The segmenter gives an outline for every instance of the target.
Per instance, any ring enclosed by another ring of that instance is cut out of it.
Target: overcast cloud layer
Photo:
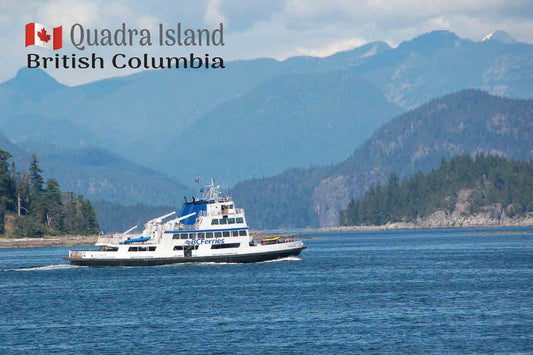
[[[1,56],[0,81],[4,81],[15,75],[18,69],[26,65],[26,54],[30,52],[48,56],[56,53],[37,47],[24,48],[24,25],[29,22],[38,22],[48,26],[64,25],[64,48],[58,53],[83,55],[94,52],[103,57],[118,52],[134,55],[140,55],[147,52],[153,56],[166,55],[172,56],[187,55],[191,52],[201,55],[207,52],[204,48],[156,47],[149,48],[93,47],[81,52],[72,47],[68,35],[72,24],[79,23],[88,28],[104,28],[117,29],[123,21],[130,27],[155,29],[159,22],[173,27],[178,21],[190,28],[212,28],[220,22],[224,22],[226,46],[222,48],[212,47],[207,51],[212,55],[220,55],[229,60],[268,57],[280,60],[297,55],[326,56],[339,51],[350,49],[370,41],[382,40],[394,46],[403,41],[434,29],[447,29],[463,37],[478,41],[493,30],[505,30],[518,41],[533,43],[533,0],[330,0],[326,1],[320,0],[184,0],[177,2],[162,1],[118,0],[105,1],[89,0],[22,1],[0,0],[0,40]],[[108,66],[105,70],[51,70],[47,71],[61,82],[74,85],[109,77],[131,73]]]

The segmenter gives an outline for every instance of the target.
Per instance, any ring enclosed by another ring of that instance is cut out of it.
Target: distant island
[[[516,225],[533,224],[533,161],[522,161],[508,160],[496,156],[479,154],[475,157],[464,155],[457,156],[447,161],[443,159],[438,169],[425,173],[419,172],[401,182],[397,174],[391,173],[385,186],[378,183],[367,190],[363,197],[356,201],[352,199],[346,209],[339,211],[339,221],[341,226],[383,226],[395,223],[397,228],[421,227],[428,228],[458,226],[462,227],[500,225]]]
[[[32,155],[29,171],[18,172],[13,161],[10,165],[11,154],[0,149],[0,235],[5,237],[30,238],[49,236],[82,235],[96,235],[99,231],[99,225],[93,207],[90,202],[84,199],[82,195],[78,196],[71,192],[62,192],[57,181],[50,178],[44,181],[36,153]]]

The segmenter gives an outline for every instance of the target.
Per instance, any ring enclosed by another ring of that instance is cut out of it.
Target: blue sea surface
[[[317,239],[305,239],[308,248],[299,256],[280,261],[251,264],[194,264],[174,266],[133,268],[94,268],[69,266],[62,260],[69,248],[0,249],[0,353],[243,353],[384,353],[533,353],[533,228],[317,233]],[[482,234],[497,231],[504,234]]]

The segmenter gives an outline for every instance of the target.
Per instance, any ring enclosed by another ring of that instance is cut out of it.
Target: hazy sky
[[[178,22],[190,28],[211,28],[220,22],[224,23],[226,45],[222,48],[209,48],[210,55],[222,55],[225,60],[269,57],[281,60],[291,56],[302,55],[326,56],[335,52],[352,48],[373,40],[382,40],[394,46],[419,34],[435,29],[447,29],[463,37],[478,41],[494,29],[505,30],[519,41],[533,43],[533,0],[288,0],[183,0],[179,1],[113,0],[57,0],[53,1],[31,0],[18,1],[0,0],[0,43],[1,53],[0,82],[13,77],[18,69],[26,65],[26,54],[30,52],[48,56],[56,53],[42,48],[24,46],[24,25],[29,22],[38,22],[51,27],[64,25],[64,48],[57,53],[83,55],[93,52],[103,56],[118,52],[134,55],[140,55],[147,52],[151,55],[188,55],[190,48],[171,47],[133,48],[116,47],[106,48],[93,48],[80,52],[70,44],[69,33],[72,24],[80,23],[87,28],[104,28],[117,29],[123,21],[130,27],[155,29],[159,22],[172,27]],[[105,70],[53,70],[48,72],[62,82],[73,85],[108,77],[129,73],[109,66]],[[206,52],[204,48],[192,48],[193,53],[202,54]]]

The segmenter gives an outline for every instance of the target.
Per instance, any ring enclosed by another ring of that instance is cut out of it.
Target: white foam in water
[[[290,256],[286,257],[272,260],[263,261],[263,263],[275,262],[290,261],[299,261],[303,260],[296,256]]]
[[[38,266],[32,267],[24,267],[13,269],[9,269],[5,271],[34,271],[57,270],[66,269],[79,268],[84,266],[71,265],[69,264],[57,264],[55,265]]]
[[[168,267],[185,266],[189,265],[190,266],[205,266],[228,265],[244,265],[243,263],[229,262],[192,262],[188,263],[183,263],[166,265],[162,265],[162,267]],[[277,259],[258,262],[256,263],[284,262],[285,261],[299,261],[303,260],[296,256],[290,256],[286,257]]]
[[[274,262],[293,261],[300,261],[302,260],[298,257],[294,256],[288,256],[288,257],[258,262],[256,263],[267,263]],[[201,262],[199,263],[193,263],[196,265],[243,265],[243,263],[239,263],[215,262]]]
[[[50,265],[29,267],[25,267],[9,269],[4,269],[1,271],[36,271],[57,270],[79,268],[85,268],[89,266],[82,266],[66,264],[56,264],[54,265]],[[183,263],[175,264],[161,265],[158,267],[171,267],[191,265],[205,266],[214,265],[241,265],[241,263],[229,263],[207,262],[199,262],[197,263]],[[279,262],[290,261],[301,261],[300,257],[294,256],[290,256],[278,259],[263,261],[259,263]]]

